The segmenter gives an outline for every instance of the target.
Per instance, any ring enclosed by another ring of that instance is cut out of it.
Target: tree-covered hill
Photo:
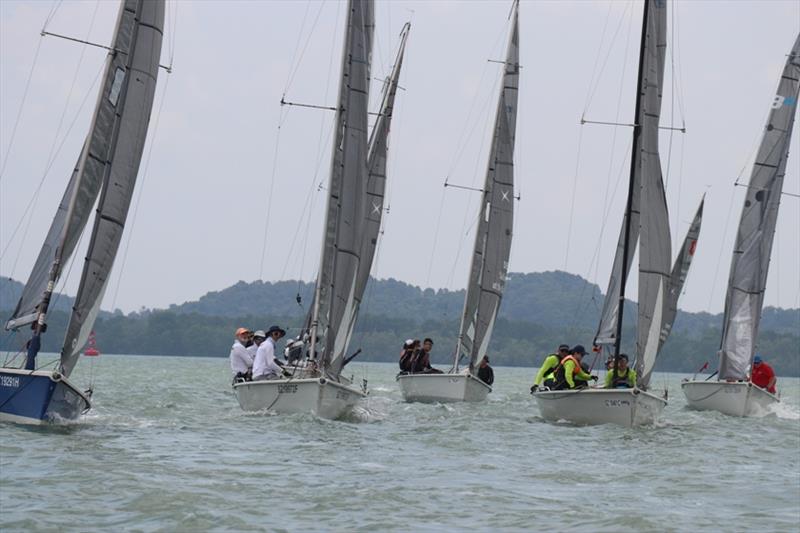
[[[276,323],[295,333],[301,325],[311,300],[312,284],[297,281],[259,282],[240,282],[226,289],[208,293],[197,300],[159,310],[145,310],[124,315],[120,313],[102,313],[95,327],[101,351],[111,353],[216,356],[227,357],[234,329],[242,325],[259,329]],[[562,272],[545,272],[529,274],[510,273],[504,300],[490,347],[494,363],[504,365],[537,366],[544,355],[561,342],[591,344],[602,303],[600,288],[578,276]],[[362,347],[364,360],[395,361],[405,338],[429,336],[435,338],[434,362],[444,366],[450,362],[463,304],[464,291],[423,289],[394,279],[370,280],[351,347],[352,352]],[[658,370],[693,372],[707,360],[714,369],[720,336],[721,314],[679,312],[672,334],[657,365]],[[800,309],[765,308],[759,338],[759,349],[781,375],[800,375]],[[66,323],[68,307],[62,304],[49,315],[50,330],[44,340],[44,350],[59,351]],[[18,282],[2,279],[0,283],[0,312],[5,320],[16,304],[22,286]],[[627,302],[623,349],[632,353],[635,322],[635,303]],[[14,336],[4,335],[0,349],[15,351],[27,340],[23,332]],[[71,303],[71,298],[65,297],[58,300]],[[296,300],[298,294],[302,297],[300,306]]]

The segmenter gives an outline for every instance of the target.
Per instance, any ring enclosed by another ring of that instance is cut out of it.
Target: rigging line
[[[61,150],[66,142],[72,129],[76,123],[98,80],[106,65],[103,65],[98,71],[92,84],[86,94],[62,140],[58,148],[54,157],[40,181],[33,196],[24,209],[23,214],[11,235],[8,242],[0,254],[0,260],[4,257],[16,234],[22,225],[26,216],[32,207],[42,187],[44,182]]]
[[[310,29],[302,50],[295,63],[293,56],[294,69],[290,71],[284,91],[284,93],[288,92],[296,76],[313,34],[327,0],[322,0],[319,9]],[[340,8],[339,3],[337,3],[337,7],[336,20],[338,20]],[[302,35],[302,29],[305,23],[305,14],[304,17],[303,26],[302,25],[300,35]],[[338,34],[338,24],[336,29],[334,35]],[[298,44],[299,42],[299,36],[298,38]]]
[[[581,157],[583,130],[583,128],[579,126],[579,134],[576,158],[575,170],[574,174],[571,194],[570,215],[569,219],[564,260],[563,269],[564,273],[568,271],[568,262],[572,229],[574,218],[575,195],[579,173]]]
[[[434,239],[431,253],[429,255],[429,262],[426,279],[425,286],[430,288],[430,279],[434,257],[437,245],[443,210],[444,212],[445,193],[445,189],[442,188],[441,196],[437,219],[436,228],[434,235]]]
[[[160,120],[171,76],[167,76],[163,88],[160,102],[157,111],[154,123],[153,131],[144,168],[138,189],[125,246],[123,252],[115,289],[110,309],[115,310],[119,290],[121,283],[134,230],[136,226],[136,221],[147,176],[149,175],[149,169],[152,156],[159,130]]]
[[[589,100],[598,66],[601,52],[602,50],[611,13],[614,2],[610,1],[608,3],[608,8],[601,35],[600,44],[597,48],[595,59],[587,90],[587,94],[585,99],[585,103],[583,113],[584,117],[588,110]]]
[[[675,9],[670,10],[671,22],[670,26],[672,47],[668,47],[670,55],[670,75],[671,79],[670,98],[670,124],[674,124],[675,98],[675,89],[676,85],[675,74],[675,55],[673,51],[675,38],[674,36],[675,28]],[[672,160],[671,159],[674,135],[674,129],[669,129],[669,135],[666,172],[664,187],[665,195],[669,185],[670,172]],[[674,221],[672,231],[672,249],[676,250],[678,239],[678,224],[680,220],[680,212],[678,208]]]
[[[263,280],[264,265],[270,219],[271,212],[274,201],[273,195],[277,166],[282,126],[279,115],[279,121],[273,154],[273,158],[271,175],[269,180],[267,209],[263,235],[262,240],[262,246],[260,266],[258,279]]]
[[[728,230],[731,214],[733,210],[733,205],[735,198],[735,186],[731,190],[730,201],[723,232],[723,238],[720,239],[720,246],[719,251],[717,254],[717,264],[714,273],[714,277],[712,282],[707,310],[710,313],[715,290],[719,273],[719,270],[722,260],[726,242],[725,236],[728,234]]]
[[[0,165],[0,182],[1,184],[6,169],[10,153],[14,143],[21,116],[28,96],[30,85],[40,52],[43,39],[41,35],[34,54],[34,58],[24,87],[22,98],[13,127],[12,128],[10,139],[3,160],[2,165]]]
[[[620,18],[620,20],[609,44],[609,48],[604,59],[603,64],[598,74],[598,77],[593,88],[592,89],[587,101],[585,108],[587,111],[590,106],[596,92],[599,87],[600,81],[600,76],[605,70],[612,51],[614,42],[615,42],[625,20],[631,4],[627,4]],[[629,25],[629,33],[630,31],[630,23]]]

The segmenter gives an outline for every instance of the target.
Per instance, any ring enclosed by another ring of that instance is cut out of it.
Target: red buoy
[[[96,346],[96,338],[95,333],[96,332],[92,331],[89,337],[87,349],[85,350],[84,355],[89,356],[99,356],[100,354]]]

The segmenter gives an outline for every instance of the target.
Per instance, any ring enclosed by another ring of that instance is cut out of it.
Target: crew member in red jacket
[[[772,394],[776,394],[776,389],[775,385],[777,380],[774,371],[771,366],[764,362],[758,354],[754,357],[751,375],[751,382],[761,388],[765,389]]]

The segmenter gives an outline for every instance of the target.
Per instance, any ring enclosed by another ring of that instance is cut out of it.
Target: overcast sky
[[[175,62],[171,76],[162,70],[137,189],[138,209],[133,210],[103,307],[128,310],[183,302],[243,280],[313,279],[318,264],[326,182],[329,170],[332,112],[279,106],[280,98],[321,105],[335,105],[344,15],[342,2],[170,1],[162,63]],[[517,206],[510,272],[535,272],[559,269],[579,274],[605,288],[624,207],[631,129],[579,124],[580,119],[632,122],[641,21],[641,2],[523,1],[520,9],[521,78],[515,166],[520,201]],[[508,31],[510,1],[377,1],[373,74],[383,78],[391,67],[403,22],[413,21],[390,140],[388,213],[373,275],[423,286],[461,288],[466,281],[479,193],[442,187],[445,180],[462,185],[482,184],[501,67],[486,60],[502,58]],[[733,185],[738,176],[745,183],[787,53],[800,29],[800,1],[672,2],[662,125],[686,123],[687,134],[660,132],[675,254],[703,192],[708,194],[698,251],[680,305],[687,310],[721,311],[744,189]],[[105,51],[39,34],[55,2],[2,0],[0,12],[0,274],[26,280],[87,132]],[[800,306],[800,197],[783,196],[766,298],[767,305]],[[109,44],[119,4],[109,1],[63,1],[47,25],[48,31]],[[800,194],[800,134],[794,133],[784,192]],[[68,276],[66,292],[75,293],[82,258]],[[27,219],[22,217],[44,176],[44,182]],[[266,256],[262,269],[261,253],[267,219]],[[627,290],[635,299],[635,279]],[[377,106],[377,81],[371,101]]]

